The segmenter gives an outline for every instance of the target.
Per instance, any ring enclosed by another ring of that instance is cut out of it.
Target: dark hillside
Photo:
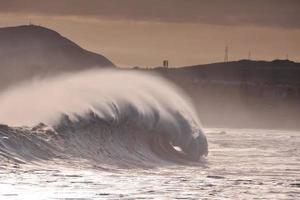
[[[40,26],[30,25],[23,26],[0,28],[0,88],[4,88],[4,87],[22,80],[30,78],[35,75],[45,76],[60,72],[80,70],[95,67],[115,67],[113,63],[103,56],[83,49],[71,41],[52,30]]]

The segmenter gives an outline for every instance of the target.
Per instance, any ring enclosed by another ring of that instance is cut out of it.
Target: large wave
[[[0,95],[0,123],[24,128],[11,128],[7,126],[0,126],[0,152],[7,157],[17,157],[24,160],[51,156],[53,157],[64,154],[83,157],[100,163],[126,165],[139,164],[147,165],[151,163],[170,161],[183,162],[187,160],[198,161],[203,155],[207,155],[207,140],[202,131],[200,122],[189,99],[175,86],[156,76],[131,71],[119,70],[90,70],[88,71],[61,75],[54,78],[50,78],[28,82],[10,89]]]

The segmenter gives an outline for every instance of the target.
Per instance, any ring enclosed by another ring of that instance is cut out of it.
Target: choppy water
[[[78,158],[76,162],[70,162],[56,159],[34,161],[30,164],[20,164],[1,162],[0,175],[0,199],[121,199],[241,199],[299,199],[300,195],[300,133],[291,131],[249,130],[224,129],[205,129],[209,144],[209,154],[207,160],[197,166],[187,166],[175,164],[151,168],[129,168],[125,169],[107,167],[100,168],[89,163],[83,158]]]

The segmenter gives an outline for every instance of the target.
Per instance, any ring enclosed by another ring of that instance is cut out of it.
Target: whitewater
[[[59,77],[41,80],[37,80],[9,90],[0,97],[0,123],[11,126],[28,126],[33,128],[29,130],[23,130],[22,135],[31,135],[26,144],[31,143],[30,147],[18,142],[18,146],[24,146],[25,151],[30,151],[29,155],[25,155],[21,152],[15,152],[16,156],[26,161],[26,156],[31,157],[37,152],[42,151],[53,153],[48,149],[62,149],[70,154],[80,154],[103,163],[109,160],[119,162],[120,166],[132,159],[134,163],[149,165],[143,161],[151,163],[156,161],[156,157],[149,154],[152,153],[160,156],[163,160],[167,159],[180,162],[184,160],[198,161],[204,155],[208,154],[207,140],[201,129],[201,125],[191,105],[175,87],[159,78],[135,72],[108,70],[103,71],[91,70],[70,75],[60,75]],[[46,139],[38,136],[46,126],[47,128]],[[20,137],[19,130],[12,131],[16,138]],[[17,149],[15,146],[4,145],[3,152],[6,148]],[[65,145],[52,145],[61,140]],[[119,158],[125,161],[120,161]]]
[[[36,77],[35,79],[9,88],[0,94],[0,199],[7,199],[296,199],[299,193],[300,177],[299,165],[300,141],[298,131],[249,130],[235,129],[203,129],[192,102],[179,88],[157,76],[133,71],[121,70],[90,70],[69,74],[64,74],[49,78]]]

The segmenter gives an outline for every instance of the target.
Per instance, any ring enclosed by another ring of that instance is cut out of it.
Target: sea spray
[[[131,151],[129,146],[137,146],[133,143],[145,144],[135,155],[141,154],[143,148],[149,149],[162,157],[174,160],[182,159],[199,160],[201,156],[207,154],[207,141],[202,131],[200,122],[192,105],[184,94],[172,84],[154,75],[147,75],[143,73],[119,70],[90,70],[76,73],[60,75],[55,77],[27,82],[3,92],[0,97],[0,123],[12,126],[34,126],[42,122],[55,130],[59,136],[65,140],[66,149],[70,152],[84,152],[81,156],[98,157],[94,154],[90,154],[91,149],[104,144],[102,139],[106,137],[112,137],[114,142],[107,151],[111,151],[115,146],[116,157],[110,159],[117,159],[124,150],[121,146]],[[136,139],[126,143],[132,136]],[[180,147],[181,151],[176,151],[175,146]]]

